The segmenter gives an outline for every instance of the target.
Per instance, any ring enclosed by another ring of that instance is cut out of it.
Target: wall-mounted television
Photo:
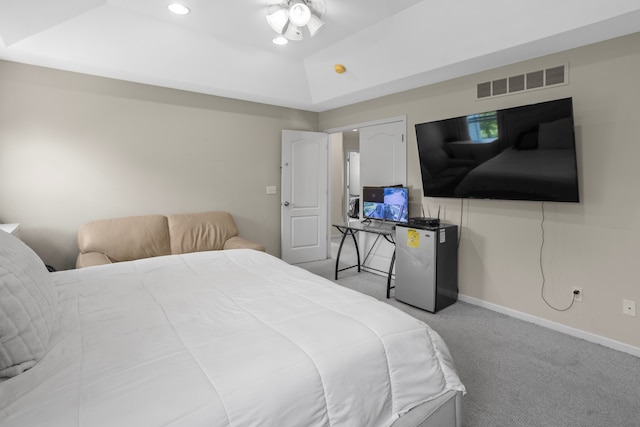
[[[579,202],[577,163],[575,145],[572,97],[556,100],[423,123],[415,124],[424,195],[430,197],[445,197],[570,202]]]
[[[408,223],[409,193],[408,188],[399,186],[383,187],[377,187],[365,186],[362,191],[363,213],[363,218],[387,221],[397,223]]]

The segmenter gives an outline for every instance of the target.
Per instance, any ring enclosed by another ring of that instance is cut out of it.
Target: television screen
[[[475,114],[415,125],[424,195],[431,197],[444,197],[579,202],[577,166],[574,134],[572,98],[558,100]]]
[[[409,197],[408,188],[404,187],[368,187],[364,186],[362,191],[363,207],[363,217],[367,219],[372,219],[388,221],[398,223],[408,223],[408,207]]]

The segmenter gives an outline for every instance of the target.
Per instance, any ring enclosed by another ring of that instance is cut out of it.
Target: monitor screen
[[[372,219],[388,221],[398,223],[408,223],[408,209],[409,197],[408,188],[396,186],[392,187],[368,187],[364,186],[362,194],[363,204],[363,217],[366,219]]]

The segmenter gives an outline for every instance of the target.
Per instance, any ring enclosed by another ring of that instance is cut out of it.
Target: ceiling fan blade
[[[289,19],[287,10],[281,9],[275,12],[270,14],[266,16],[266,18],[269,24],[277,33],[282,34],[287,23]]]
[[[288,8],[288,0],[267,0],[267,6],[268,8],[275,7],[284,8]]]
[[[307,0],[307,4],[311,10],[313,15],[315,15],[319,18],[323,18],[322,17],[326,12],[326,0]]]
[[[310,20],[306,27],[307,27],[311,37],[313,37],[317,32],[324,24],[324,22],[318,17],[314,15],[312,15]]]

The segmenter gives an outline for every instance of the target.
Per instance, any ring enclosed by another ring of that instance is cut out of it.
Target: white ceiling
[[[328,0],[324,27],[314,37],[280,47],[270,42],[276,35],[266,22],[266,0],[182,0],[192,11],[186,16],[173,15],[167,10],[168,0],[0,0],[0,59],[8,60],[209,94],[314,111],[321,111],[580,46],[640,31],[640,0],[448,0]],[[334,72],[335,63],[343,63],[348,71],[341,75]]]

